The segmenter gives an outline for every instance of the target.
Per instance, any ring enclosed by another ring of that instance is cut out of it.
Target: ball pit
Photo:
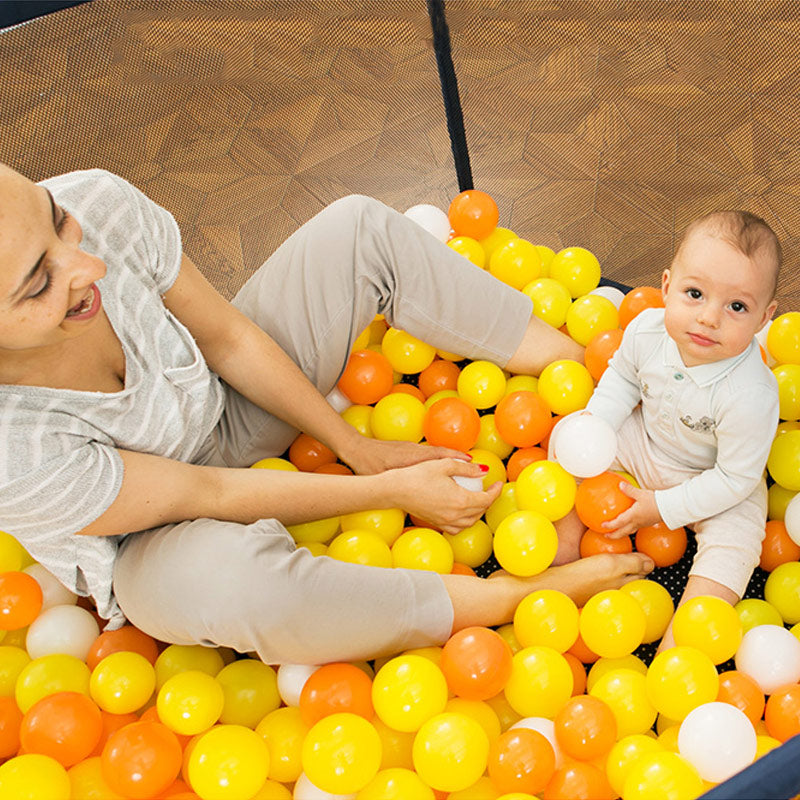
[[[770,503],[761,563],[745,599],[733,607],[713,597],[696,597],[676,611],[673,625],[676,647],[654,654],[668,626],[695,543],[685,530],[656,525],[619,540],[605,539],[601,526],[632,502],[618,487],[631,477],[610,471],[616,440],[581,412],[635,314],[664,303],[656,287],[637,287],[625,294],[601,282],[600,263],[591,252],[571,244],[556,252],[498,226],[499,210],[489,194],[471,189],[455,198],[447,213],[423,203],[406,214],[470,262],[530,297],[534,314],[586,346],[586,362],[554,361],[537,379],[437,349],[376,317],[360,334],[330,403],[363,435],[454,447],[488,467],[484,488],[499,480],[503,490],[481,520],[458,534],[444,534],[398,509],[376,509],[290,526],[296,542],[318,554],[364,564],[482,575],[500,567],[515,575],[538,575],[554,562],[558,544],[553,524],[574,509],[589,528],[581,553],[638,550],[652,556],[657,568],[652,578],[594,594],[580,609],[566,594],[550,589],[533,592],[516,607],[513,622],[498,629],[467,627],[443,644],[356,663],[271,665],[224,648],[167,645],[130,626],[101,633],[92,609],[64,587],[8,534],[0,531],[0,796],[30,800],[169,797],[208,800],[459,800],[604,797],[630,800],[691,798],[757,760],[800,731],[800,467],[800,313],[780,315],[762,337],[781,392],[781,419],[769,459]],[[262,459],[256,468],[350,473],[323,443],[301,433],[282,458]],[[555,422],[572,413],[554,436],[551,460],[546,449]]]

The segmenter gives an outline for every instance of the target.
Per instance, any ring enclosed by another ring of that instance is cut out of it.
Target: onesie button
[[[674,377],[675,380],[679,381],[684,379],[684,375],[680,373],[675,373],[673,377]]]
[[[673,398],[673,393],[671,392],[667,392],[665,395],[665,399],[668,400],[674,399]]]

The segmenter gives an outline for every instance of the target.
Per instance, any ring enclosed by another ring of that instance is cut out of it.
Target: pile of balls
[[[762,346],[780,386],[781,420],[770,455],[769,517],[760,566],[769,573],[764,595],[731,606],[714,597],[697,597],[676,610],[670,593],[656,580],[640,580],[594,595],[581,609],[564,593],[540,589],[522,600],[508,626],[460,630],[444,644],[366,662],[274,667],[228,649],[164,645],[131,626],[102,633],[93,609],[62,586],[9,535],[0,533],[0,793],[3,800],[99,800],[159,798],[217,800],[509,800],[602,798],[688,800],[734,774],[800,731],[800,500],[800,312],[779,316],[763,334]],[[533,313],[587,347],[585,362],[556,360],[537,377],[509,374],[488,361],[472,361],[436,349],[377,317],[359,337],[331,403],[363,435],[459,448],[486,468],[482,486],[502,481],[503,490],[481,520],[458,534],[447,534],[398,508],[373,510],[291,526],[296,542],[316,554],[362,564],[473,574],[489,561],[518,576],[538,575],[552,563],[557,545],[554,523],[575,509],[587,528],[580,553],[641,551],[662,567],[678,563],[687,548],[687,532],[657,526],[614,540],[601,527],[633,502],[619,487],[634,477],[610,470],[616,447],[615,433],[600,421],[580,414],[618,345],[625,327],[642,309],[662,305],[660,290],[642,286],[626,293],[600,284],[600,262],[580,246],[553,252],[498,226],[498,209],[491,196],[472,190],[455,197],[448,214],[432,206],[416,206],[405,213],[466,258],[531,298]],[[263,459],[253,467],[349,474],[324,444],[302,433],[282,458]],[[646,662],[635,654],[661,638],[671,619],[676,645]]]

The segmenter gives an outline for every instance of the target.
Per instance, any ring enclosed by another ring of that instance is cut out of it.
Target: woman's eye
[[[39,298],[45,295],[51,286],[51,277],[49,272],[45,274],[45,279],[43,285],[35,292],[28,297],[32,298]]]

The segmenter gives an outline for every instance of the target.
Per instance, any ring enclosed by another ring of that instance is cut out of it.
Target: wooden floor
[[[353,191],[373,195],[401,210],[424,201],[446,208],[457,187],[424,0],[94,0],[0,33],[0,158],[35,179],[74,169],[100,166],[122,174],[175,214],[184,234],[186,251],[229,296],[291,231],[333,199]],[[800,309],[800,6],[793,0],[631,0],[449,0],[447,11],[475,184],[497,199],[503,224],[535,242],[551,246],[582,245],[597,253],[607,277],[633,285],[655,283],[688,219],[718,207],[744,207],[764,216],[782,237],[786,256],[779,311]]]

